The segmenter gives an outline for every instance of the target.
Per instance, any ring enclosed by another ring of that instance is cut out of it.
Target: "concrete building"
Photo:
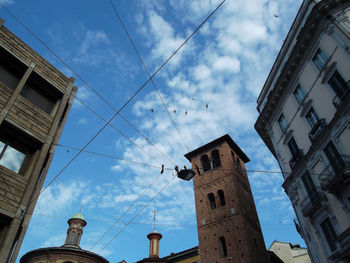
[[[350,77],[350,0],[304,0],[258,98],[257,107],[260,114],[255,125],[257,131],[278,161],[284,177],[283,186],[293,205],[297,218],[298,228],[308,247],[312,262],[350,262],[350,101],[349,83]]]
[[[293,245],[290,243],[284,242],[280,242],[275,240],[273,242],[268,250],[273,252],[285,263],[311,263],[311,260],[309,256],[307,248],[303,248],[298,245],[299,244]]]
[[[227,134],[186,154],[185,156],[192,164],[192,168],[197,173],[193,178],[200,254],[201,263],[226,262],[264,263],[268,262],[267,254],[252,194],[248,178],[245,169],[245,163],[249,161],[248,157],[243,152]]]
[[[0,19],[0,182],[0,256],[1,262],[15,262],[20,247],[29,223],[35,205],[55,150],[55,146],[60,136],[77,89],[73,85],[74,79],[65,76],[24,43],[3,25],[4,21]]]
[[[62,247],[53,247],[41,248],[30,251],[24,255],[20,258],[20,263],[40,263],[44,262],[55,263],[81,263],[79,262],[88,263],[108,263],[110,262],[101,256],[90,251],[84,250],[80,248],[80,243],[83,232],[83,228],[85,227],[87,223],[81,213],[76,213],[72,218],[68,220],[69,228],[68,227],[65,243]]]

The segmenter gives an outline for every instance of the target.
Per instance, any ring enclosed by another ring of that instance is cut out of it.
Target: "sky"
[[[154,85],[150,82],[122,109],[122,117],[117,116],[91,143],[62,174],[41,194],[17,259],[30,250],[42,247],[63,245],[68,225],[67,220],[81,210],[87,222],[81,242],[82,249],[91,250],[105,257],[111,262],[134,262],[148,256],[149,241],[146,236],[153,230],[153,210],[157,211],[157,229],[163,236],[160,245],[160,257],[198,246],[193,188],[193,184],[173,177],[174,165],[192,167],[183,154],[228,133],[250,159],[247,170],[279,171],[278,164],[255,131],[254,124],[258,116],[256,101],[286,35],[301,4],[301,0],[227,0],[218,10],[167,64],[154,77]],[[5,26],[66,75],[75,77],[78,90],[77,96],[89,109],[75,100],[61,137],[44,185],[48,184],[76,154],[77,150],[85,146],[113,115],[121,108],[149,78],[117,18],[109,0],[44,1],[0,0],[9,10],[74,71],[70,70],[8,13],[0,7],[0,17],[5,20]],[[164,62],[221,2],[214,0],[146,0],[117,1],[112,1],[149,72],[153,74]],[[295,217],[291,204],[282,187],[283,179],[282,174],[263,172],[248,172],[249,177],[267,249],[276,240],[306,245],[295,229],[293,221]],[[166,169],[160,176],[162,163]],[[105,99],[100,98],[91,88]]]

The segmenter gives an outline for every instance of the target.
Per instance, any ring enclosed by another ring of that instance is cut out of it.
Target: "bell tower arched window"
[[[227,256],[227,252],[225,239],[222,235],[219,239],[220,257],[221,255],[221,257],[225,257]]]
[[[212,168],[211,167],[210,161],[207,155],[205,154],[206,155],[202,155],[200,158],[201,164],[204,172],[208,171]]]
[[[211,154],[213,164],[213,168],[220,167],[221,165],[220,155],[218,150],[216,149],[212,151]]]
[[[69,241],[70,244],[75,244],[75,240],[76,232],[74,231],[72,231],[70,239],[70,243]]]
[[[212,210],[216,209],[216,205],[215,198],[213,193],[209,193],[208,195],[208,199],[210,204],[210,206]]]
[[[223,190],[219,189],[221,190],[217,190],[219,191],[217,192],[219,197],[221,207],[222,206],[226,205],[225,204],[225,199]]]
[[[241,164],[240,160],[237,156],[236,161],[236,166],[237,170],[241,173],[243,173],[242,167]]]

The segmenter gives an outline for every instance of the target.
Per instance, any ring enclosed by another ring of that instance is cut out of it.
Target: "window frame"
[[[299,105],[301,105],[304,100],[305,100],[306,96],[306,94],[304,90],[301,86],[300,84],[297,84],[296,88],[294,89],[293,94],[295,98]]]
[[[287,129],[288,125],[288,122],[283,113],[281,113],[281,114],[277,121],[279,126],[282,133],[285,133]]]
[[[334,228],[330,218],[328,216],[327,218],[323,220],[320,224],[320,227],[324,236],[329,249],[330,249],[331,252],[334,252],[337,248],[335,242],[337,238],[337,234],[335,229]]]
[[[227,255],[227,250],[225,238],[224,236],[220,236],[218,240],[219,241],[219,245],[220,255],[222,258],[227,257],[228,253]]]
[[[226,204],[224,192],[222,189],[220,189],[217,191],[218,197],[219,195],[220,206],[225,206]]]
[[[327,54],[319,47],[315,53],[312,59],[312,60],[314,64],[320,71],[323,70],[328,61],[329,58]]]
[[[314,109],[312,106],[306,114],[305,117],[307,121],[311,127],[313,129],[317,124],[320,120],[319,116],[318,115]]]
[[[287,144],[287,145],[292,156],[292,158],[296,157],[299,153],[299,148],[293,136],[292,136],[288,143]]]
[[[220,167],[221,165],[220,153],[218,149],[215,149],[211,152],[212,164],[213,169]]]
[[[211,210],[215,210],[217,208],[216,203],[215,197],[213,193],[208,193],[207,197],[209,201],[209,203]]]
[[[207,154],[203,154],[200,158],[200,162],[204,173],[205,172],[209,171],[213,168],[211,168],[211,163],[209,158]]]

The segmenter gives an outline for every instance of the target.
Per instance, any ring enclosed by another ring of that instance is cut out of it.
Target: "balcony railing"
[[[343,259],[348,255],[350,248],[350,227],[349,227],[339,235],[335,241],[337,245],[337,250],[328,258],[333,262],[337,262],[341,259]]]
[[[309,138],[312,142],[315,141],[315,140],[322,131],[326,125],[326,123],[325,119],[320,119],[315,125],[309,133],[309,135],[308,133]]]
[[[298,151],[293,155],[291,161],[290,159],[289,164],[292,170],[294,169],[297,164],[302,158],[304,155],[302,150],[298,149]]]
[[[330,161],[329,165],[325,168],[319,176],[320,184],[321,182],[322,189],[332,192],[336,192],[343,186],[347,184],[350,184],[350,156],[346,155],[342,155],[341,154],[340,159]]]
[[[312,216],[316,211],[322,207],[326,198],[325,194],[323,193],[319,190],[317,190],[311,195],[306,196],[302,201],[300,204],[302,209],[302,212],[304,216],[312,217]]]

